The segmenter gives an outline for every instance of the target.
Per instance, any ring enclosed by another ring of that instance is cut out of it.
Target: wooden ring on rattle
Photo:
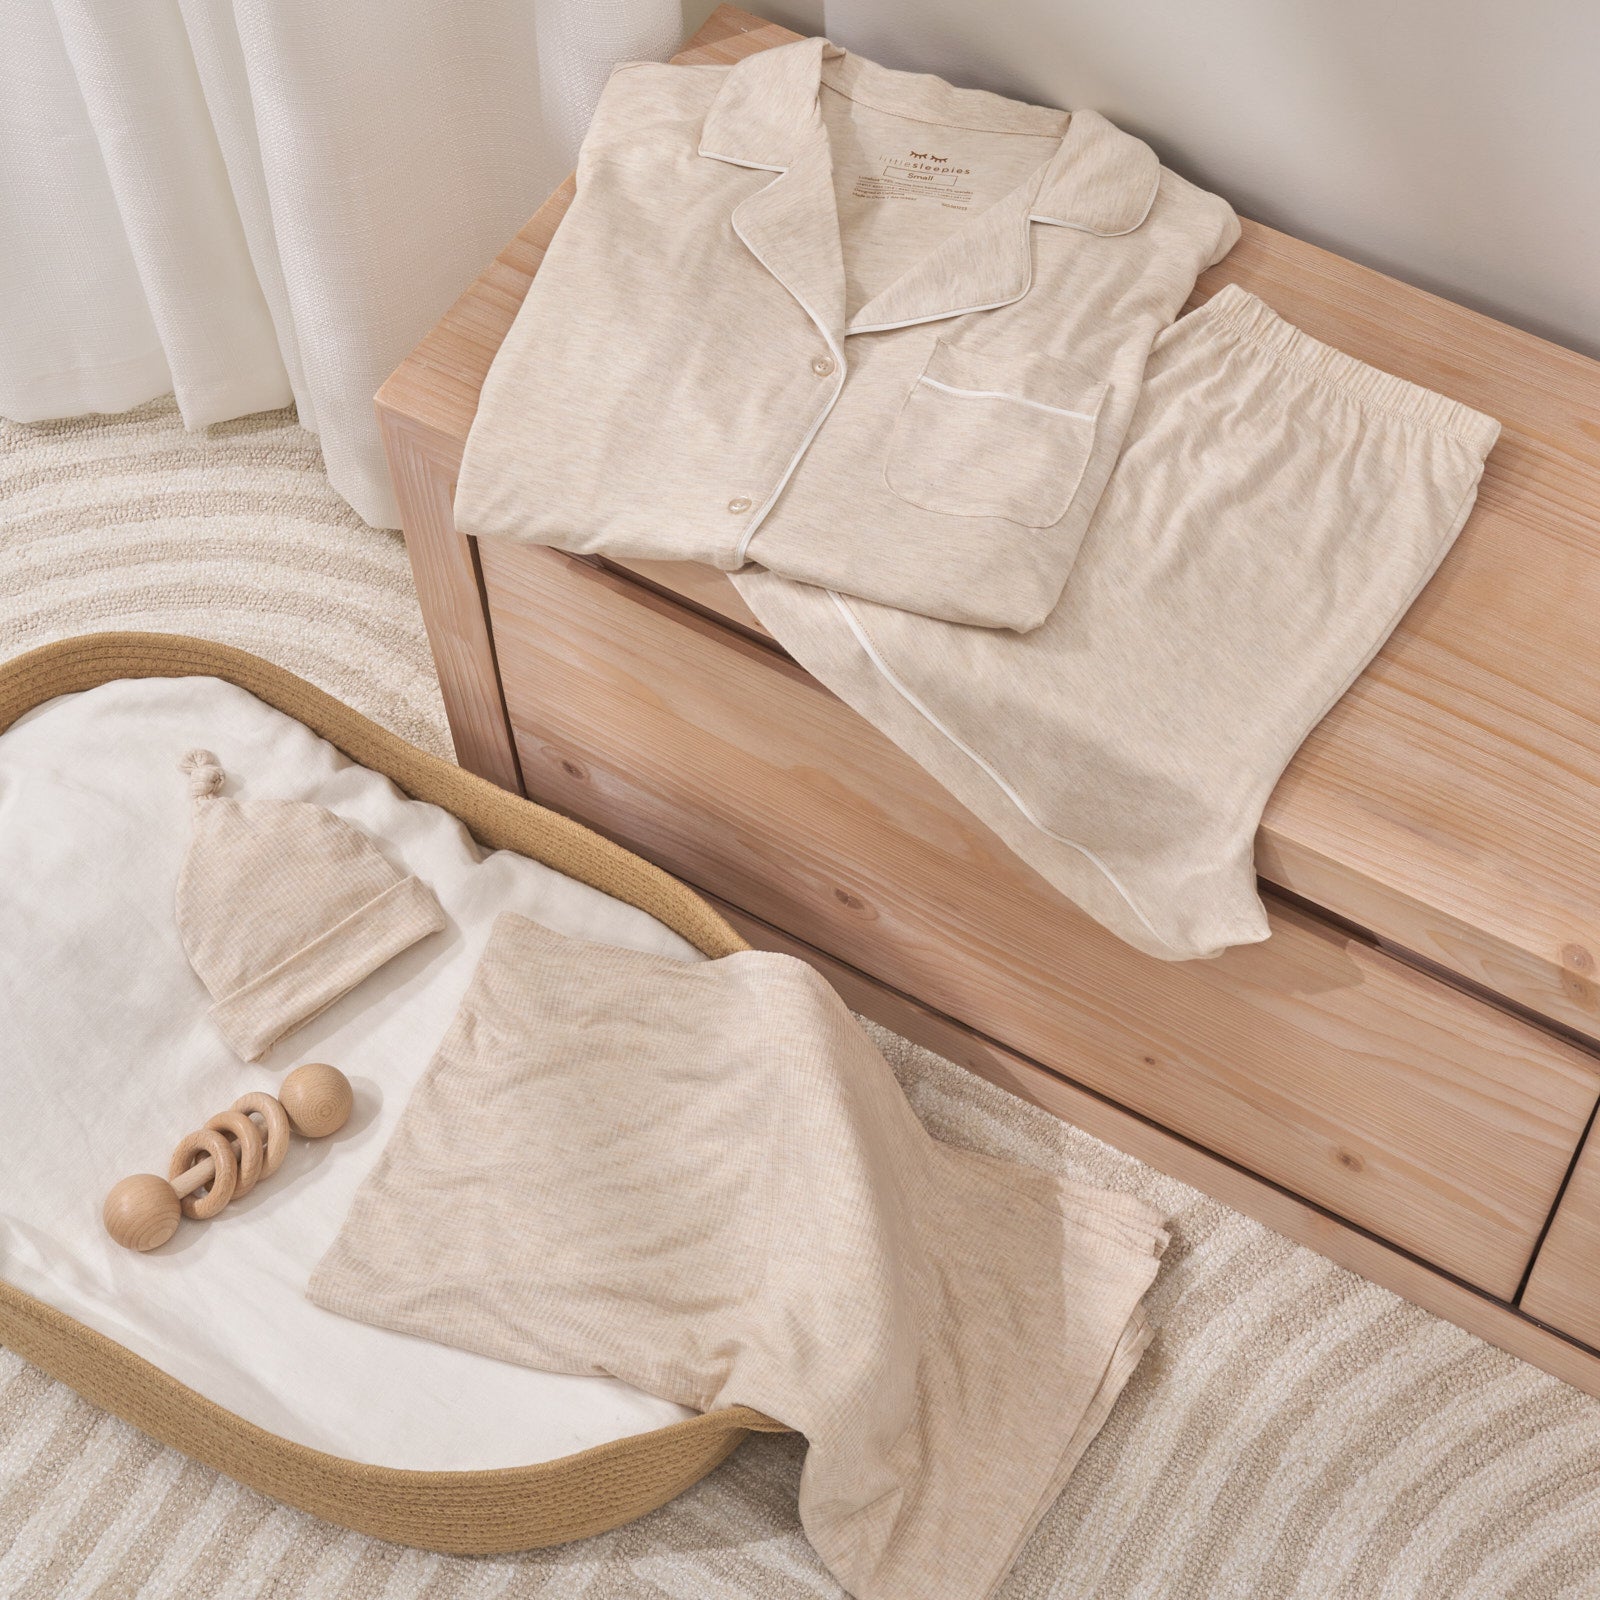
[[[261,1178],[271,1178],[281,1166],[288,1152],[291,1130],[289,1117],[277,1098],[263,1092],[253,1092],[238,1097],[231,1110],[249,1115],[254,1113],[262,1118],[264,1126],[264,1148]],[[258,1141],[263,1134],[257,1133]]]
[[[219,1214],[234,1197],[238,1171],[230,1139],[221,1131],[205,1128],[187,1134],[175,1148],[169,1166],[169,1180],[177,1178],[208,1154],[214,1162],[214,1174],[205,1192],[183,1196],[181,1205],[184,1215],[197,1220],[207,1220]]]
[[[253,1120],[245,1113],[237,1109],[231,1109],[212,1116],[204,1126],[208,1129],[220,1131],[237,1141],[237,1158],[238,1162],[234,1198],[241,1198],[249,1193],[263,1174],[264,1160],[262,1135]]]

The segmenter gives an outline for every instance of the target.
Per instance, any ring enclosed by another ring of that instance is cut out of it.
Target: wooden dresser
[[[1548,1370],[1600,1394],[1600,1136],[1585,1145],[1600,1079],[1600,365],[1247,221],[1241,244],[1198,285],[1195,302],[1236,281],[1320,339],[1503,419],[1505,430],[1459,544],[1376,661],[1304,746],[1270,803],[1256,853],[1274,936],[1213,962],[1167,965],[1135,953],[1085,918],[1017,860],[903,754],[783,654],[717,571],[666,564],[615,566],[455,532],[453,484],[484,376],[572,194],[556,193],[387,382],[377,400],[419,590],[461,764],[588,823],[706,892],[753,942],[813,961],[857,1009]],[[748,14],[721,7],[678,59],[723,63],[794,37]]]

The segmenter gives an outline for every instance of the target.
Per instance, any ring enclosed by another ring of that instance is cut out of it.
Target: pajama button
[[[749,511],[752,506],[752,501],[748,498],[740,496],[730,499],[727,508],[730,513],[741,513]]]
[[[829,357],[817,357],[811,364],[813,372],[819,376],[828,376],[835,370],[835,362]]]

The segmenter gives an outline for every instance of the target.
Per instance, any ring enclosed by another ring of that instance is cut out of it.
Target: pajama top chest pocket
[[[1036,529],[1053,526],[1069,509],[1093,449],[1097,420],[1107,388],[1056,357],[981,354],[940,339],[908,391],[891,434],[884,465],[885,483],[897,497],[927,510],[957,516],[996,517]]]

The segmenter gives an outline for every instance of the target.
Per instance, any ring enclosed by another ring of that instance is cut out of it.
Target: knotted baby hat
[[[276,1041],[311,1019],[400,952],[444,926],[444,915],[434,893],[415,876],[401,877],[364,833],[326,809],[312,803],[267,799],[243,802],[220,795],[225,776],[213,753],[193,749],[178,764],[189,776],[194,806],[193,835],[177,884],[176,917],[188,960],[215,1000],[210,1013],[231,1048],[246,1061],[258,1060]]]

